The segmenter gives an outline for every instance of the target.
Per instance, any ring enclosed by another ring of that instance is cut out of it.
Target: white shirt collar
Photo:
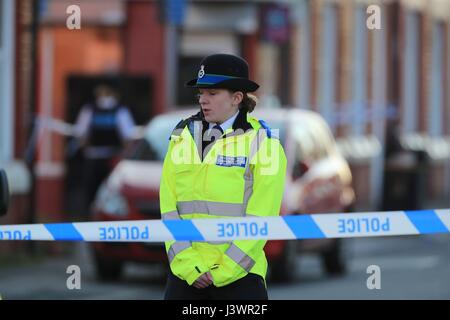
[[[220,126],[224,132],[230,128],[231,128],[239,112],[239,109],[233,116],[221,124]],[[210,129],[216,125],[218,123],[209,123],[209,129]]]

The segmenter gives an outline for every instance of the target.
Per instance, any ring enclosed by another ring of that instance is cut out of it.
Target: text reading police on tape
[[[143,227],[139,228],[138,226],[124,226],[120,227],[103,227],[99,228],[100,236],[100,240],[144,240],[149,239],[149,230],[148,226]]]
[[[390,231],[390,220],[386,217],[383,222],[382,219],[375,217],[371,218],[346,218],[338,219],[338,231],[340,234],[351,233],[371,233],[386,232]]]
[[[255,222],[242,222],[238,223],[217,223],[218,229],[218,238],[231,237],[249,237],[268,236],[268,223],[266,222],[259,223]]]
[[[31,240],[31,232],[29,229],[26,233],[22,233],[22,231],[16,230],[14,231],[0,231],[0,240]]]

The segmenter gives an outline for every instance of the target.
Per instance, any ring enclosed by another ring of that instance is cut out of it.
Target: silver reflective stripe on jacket
[[[178,241],[174,243],[173,243],[168,251],[167,256],[168,254],[169,263],[171,263],[177,254],[178,254],[184,250],[189,248],[193,245],[192,244],[190,241]]]
[[[243,202],[245,206],[245,212],[247,207],[248,202],[253,192],[253,182],[254,184],[253,174],[250,168],[250,163],[251,161],[258,151],[263,141],[267,136],[266,130],[260,129],[257,135],[253,140],[250,146],[250,150],[247,163],[246,164],[244,176],[245,183],[244,188],[244,197]]]
[[[245,208],[244,204],[227,203],[221,202],[217,202],[197,200],[191,201],[181,201],[177,202],[177,208],[180,215],[190,214],[197,213],[213,215],[222,216],[236,216],[234,217],[244,216],[245,212]]]
[[[233,242],[231,241],[222,241],[216,240],[218,241],[209,241],[206,243],[214,245],[231,244]]]
[[[225,254],[232,259],[235,263],[239,265],[245,270],[249,272],[254,265],[255,261],[243,251],[233,243],[232,243],[228,249],[226,250]]]
[[[202,135],[203,125],[202,121],[194,121],[194,139],[197,149],[198,154],[200,159],[203,159],[202,150],[202,143],[203,139]]]
[[[169,263],[171,263],[177,254],[178,254],[184,250],[191,247],[193,242],[189,241],[177,241],[172,244],[167,253],[168,257]],[[179,220],[181,219],[177,211],[173,211],[162,214],[162,220]]]
[[[172,211],[162,214],[161,215],[162,220],[179,220],[180,218],[178,211]]]

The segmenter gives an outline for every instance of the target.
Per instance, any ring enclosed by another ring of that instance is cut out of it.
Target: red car
[[[337,149],[334,139],[327,125],[320,115],[311,111],[288,109],[263,109],[254,112],[255,117],[265,120],[274,131],[278,129],[278,135],[284,147],[288,162],[286,186],[280,215],[311,213],[344,212],[349,210],[354,200],[354,193],[351,186],[352,178],[349,166]],[[167,150],[169,135],[180,119],[196,113],[195,109],[160,115],[151,120],[145,129],[143,138],[138,140],[126,150],[123,158],[100,188],[93,206],[93,221],[160,219],[159,198],[159,187],[163,160]],[[328,274],[342,274],[345,270],[345,261],[340,241],[336,239],[310,239],[312,240],[268,241],[265,250],[269,263],[269,280],[288,281],[293,280],[297,266],[297,253],[307,251],[321,254],[324,267]],[[140,262],[162,264],[168,264],[163,244],[139,243],[97,243],[93,244],[95,261],[99,277],[103,279],[119,279],[126,262]]]

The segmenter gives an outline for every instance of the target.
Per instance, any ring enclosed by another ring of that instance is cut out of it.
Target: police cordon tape
[[[253,217],[176,220],[149,220],[63,223],[16,225],[0,225],[0,240],[33,240],[66,241],[131,242],[161,242],[173,240],[182,241],[198,241],[219,242],[238,240],[254,240],[259,239],[274,240],[366,237],[448,233],[450,229],[450,209],[441,209],[437,210],[397,211],[354,213],[344,213],[301,215],[277,217]]]

